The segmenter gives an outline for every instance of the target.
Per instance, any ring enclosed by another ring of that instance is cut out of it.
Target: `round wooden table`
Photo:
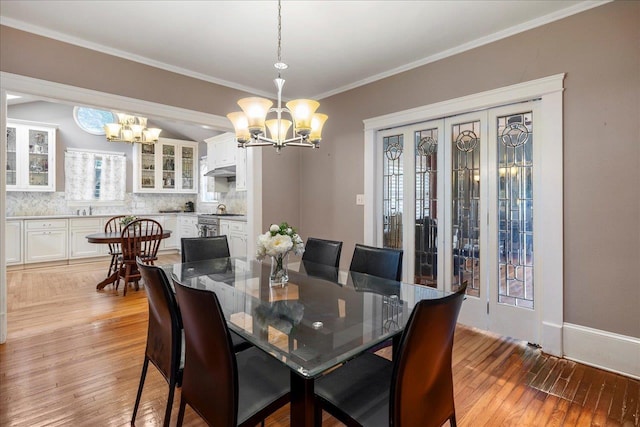
[[[95,233],[85,236],[89,243],[100,244],[109,244],[120,243],[122,237],[120,232],[98,232],[100,233]],[[96,289],[99,290],[103,289],[107,285],[115,282],[118,278],[118,271],[116,271],[96,285]],[[171,230],[163,230],[162,239],[168,238],[171,234]]]

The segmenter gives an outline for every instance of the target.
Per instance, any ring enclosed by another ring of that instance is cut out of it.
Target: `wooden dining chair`
[[[348,426],[383,427],[393,426],[402,427],[439,427],[448,420],[451,426],[456,426],[452,371],[452,352],[455,327],[466,289],[466,281],[457,292],[443,298],[419,301],[414,308],[400,339],[399,348],[392,361],[372,353],[364,353],[316,381],[315,390],[318,403],[315,414],[317,425],[321,424],[322,408]]]
[[[144,359],[139,386],[130,423],[134,426],[148,367],[150,361],[157,368],[169,385],[169,390],[163,423],[165,427],[169,426],[175,388],[181,384],[184,363],[183,338],[183,330],[180,312],[170,283],[164,271],[159,267],[147,265],[138,257],[137,266],[145,283],[149,314],[147,336]]]
[[[331,266],[337,268],[339,265],[342,246],[344,242],[308,237],[305,246],[305,250],[302,257],[302,261],[312,262],[318,264]]]
[[[181,426],[187,404],[210,425],[223,426],[253,426],[289,402],[290,398],[290,370],[275,358],[254,347],[236,354],[232,350],[230,333],[218,299],[214,292],[186,287],[173,277],[174,285],[179,306],[181,310],[185,334],[185,361],[181,395],[177,426]]]
[[[122,231],[121,242],[121,246],[122,254],[118,277],[116,281],[116,290],[121,277],[125,278],[123,292],[126,297],[127,288],[129,283],[134,282],[137,291],[141,276],[136,263],[138,257],[144,264],[153,265],[157,257],[158,249],[162,238],[163,232],[162,226],[154,219],[137,219],[125,226]]]
[[[385,248],[381,248],[358,244],[356,243],[349,270],[360,273],[364,273],[387,279],[399,281],[402,279],[402,263],[403,251],[399,249]]]
[[[111,255],[111,259],[109,269],[107,276],[110,276],[119,269],[119,259],[122,255],[120,242],[116,243],[109,243],[108,246],[109,254]],[[104,231],[106,233],[121,233],[123,226],[122,228],[121,220],[126,216],[121,215],[110,218],[105,224]]]

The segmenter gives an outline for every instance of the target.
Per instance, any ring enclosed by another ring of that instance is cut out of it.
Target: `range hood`
[[[236,165],[231,165],[233,166],[229,166],[217,168],[209,171],[204,174],[205,176],[210,177],[235,177],[236,175]]]

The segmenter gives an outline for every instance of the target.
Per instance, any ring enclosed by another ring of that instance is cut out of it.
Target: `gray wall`
[[[640,61],[639,42],[640,2],[616,1],[542,27],[322,100],[322,111],[329,115],[321,149],[279,155],[264,149],[263,224],[283,220],[297,224],[302,235],[344,240],[342,267],[347,266],[354,244],[363,240],[363,209],[355,204],[355,194],[363,192],[363,119],[560,73],[566,71],[564,172],[565,262],[565,321],[611,332],[640,337],[640,286],[636,266],[640,265],[640,143]],[[186,77],[2,26],[0,30],[1,70],[37,78],[220,115],[236,109],[235,103],[242,92]]]
[[[564,249],[565,284],[564,315],[567,322],[640,338],[640,280],[637,268],[640,261],[640,2],[616,1],[544,26],[323,100],[322,111],[330,116],[325,127],[321,151],[302,153],[300,207],[301,228],[307,235],[324,236],[345,241],[341,265],[347,266],[355,243],[363,240],[363,208],[355,205],[355,195],[364,192],[363,151],[363,119],[412,108],[565,72],[564,113]]]

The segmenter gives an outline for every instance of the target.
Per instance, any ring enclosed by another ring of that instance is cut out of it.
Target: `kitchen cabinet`
[[[247,257],[247,238],[246,223],[239,221],[220,220],[220,234],[226,234],[229,245],[230,255],[233,257]]]
[[[197,216],[193,215],[182,215],[178,214],[178,233],[179,239],[186,238],[194,237],[198,237],[197,220]],[[180,244],[178,244],[178,248],[180,248]]]
[[[207,155],[209,167],[210,170],[222,167],[232,166],[236,164],[236,154],[237,144],[234,133],[225,133],[205,140],[207,144]]]
[[[67,259],[68,225],[67,219],[49,219],[47,220],[25,220],[25,263],[65,260]]]
[[[197,161],[198,157],[198,143],[193,141],[186,141],[164,138],[160,138],[157,144],[135,144],[134,151],[134,193],[198,193],[197,183],[198,169]]]
[[[236,191],[247,191],[247,154],[246,149],[236,147]]]
[[[23,230],[23,220],[6,220],[5,229],[6,236],[5,241],[6,261],[6,265],[22,264]]]
[[[175,249],[179,247],[179,242],[180,238],[179,235],[177,215],[165,215],[164,218],[163,230],[168,230],[172,231],[171,236],[166,239],[163,239],[161,244],[160,249]]]
[[[6,153],[7,157],[6,170],[6,191],[32,191],[55,192],[55,179],[56,125],[46,124],[16,120],[7,120],[7,138]]]
[[[104,223],[102,219],[98,217],[81,217],[69,219],[69,259],[93,257],[104,255],[108,245],[101,245],[89,243],[86,238],[87,235],[104,231]]]
[[[152,219],[156,221],[162,226],[163,230],[167,230],[171,231],[171,237],[164,239],[162,239],[158,250],[175,249],[179,246],[178,227],[177,215],[173,214],[174,215],[141,216],[141,218],[147,218]]]

